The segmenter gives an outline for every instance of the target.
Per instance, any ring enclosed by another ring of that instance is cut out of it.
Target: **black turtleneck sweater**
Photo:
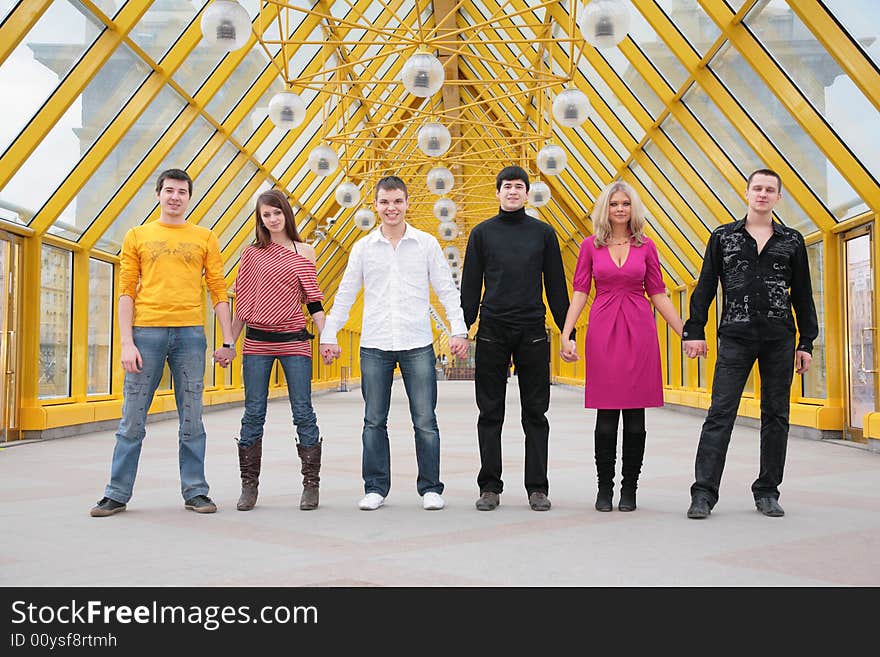
[[[523,208],[512,212],[500,210],[498,215],[480,223],[472,229],[468,240],[462,274],[461,299],[465,322],[469,328],[476,319],[479,310],[481,319],[495,321],[513,326],[544,324],[546,313],[542,292],[543,285],[556,326],[562,331],[569,305],[569,300],[559,245],[554,230],[547,224],[526,214]]]

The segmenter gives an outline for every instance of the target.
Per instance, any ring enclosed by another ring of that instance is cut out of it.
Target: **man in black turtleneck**
[[[528,174],[520,167],[510,166],[503,169],[496,178],[496,194],[500,202],[499,214],[477,225],[470,233],[462,273],[461,298],[465,322],[469,328],[480,315],[480,322],[476,337],[475,382],[481,467],[477,480],[480,491],[476,509],[487,511],[497,508],[503,487],[502,479],[501,434],[505,411],[505,397],[508,367],[512,356],[518,377],[522,409],[522,424],[525,434],[525,483],[531,509],[538,511],[549,511],[547,468],[549,424],[546,418],[550,396],[550,346],[545,324],[546,309],[541,295],[544,287],[556,327],[563,328],[569,302],[559,245],[554,230],[547,224],[527,215],[524,210],[529,184]]]

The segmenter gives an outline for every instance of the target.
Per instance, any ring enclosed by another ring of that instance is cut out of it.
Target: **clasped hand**
[[[325,365],[331,365],[341,354],[341,349],[338,344],[321,343],[319,349],[319,351]]]
[[[228,367],[236,355],[236,349],[233,347],[219,347],[213,354],[213,361],[224,368]]]

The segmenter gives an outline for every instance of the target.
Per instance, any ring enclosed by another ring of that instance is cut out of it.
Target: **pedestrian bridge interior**
[[[456,279],[470,229],[498,211],[493,178],[504,165],[519,164],[533,177],[529,211],[556,229],[570,286],[581,242],[593,232],[589,215],[600,189],[616,178],[632,184],[648,207],[648,236],[658,245],[665,284],[673,304],[685,318],[710,231],[745,215],[746,175],[765,166],[780,173],[784,192],[775,217],[806,235],[820,328],[809,373],[793,381],[791,423],[807,433],[876,445],[879,440],[876,234],[880,217],[880,5],[873,0],[414,0],[205,1],[201,0],[7,0],[0,3],[0,89],[4,90],[0,143],[0,442],[64,435],[114,423],[121,415],[123,374],[115,321],[121,240],[127,229],[159,217],[154,182],[164,168],[185,168],[195,181],[188,221],[211,228],[219,239],[232,301],[239,255],[254,237],[254,197],[269,187],[285,191],[295,211],[299,233],[316,248],[318,277],[329,310],[352,246],[375,222],[370,199],[377,179],[397,174],[410,185],[410,223],[439,237]],[[707,409],[712,387],[715,325],[707,326],[708,358],[684,359],[679,338],[657,317],[667,406]],[[313,361],[313,388],[334,389],[357,382],[360,300],[340,338],[344,356],[330,366]],[[205,406],[236,403],[244,399],[239,361],[229,368],[206,366]],[[444,308],[433,299],[435,345],[450,378],[467,376],[473,360],[451,357]],[[554,383],[583,385],[583,362],[568,364],[559,359],[559,333],[548,315]],[[760,380],[754,371],[739,406],[741,417],[760,417]],[[174,411],[173,381],[166,374],[150,412]],[[223,342],[209,304],[205,303],[209,345]],[[277,373],[272,395],[283,396],[283,374]],[[577,325],[582,337],[588,314]]]

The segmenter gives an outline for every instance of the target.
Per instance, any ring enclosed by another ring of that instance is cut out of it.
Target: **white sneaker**
[[[423,497],[423,508],[426,510],[439,510],[444,508],[445,502],[440,494],[433,492],[426,492]]]
[[[377,493],[368,493],[359,501],[358,506],[360,510],[376,510],[384,504],[385,498]]]

